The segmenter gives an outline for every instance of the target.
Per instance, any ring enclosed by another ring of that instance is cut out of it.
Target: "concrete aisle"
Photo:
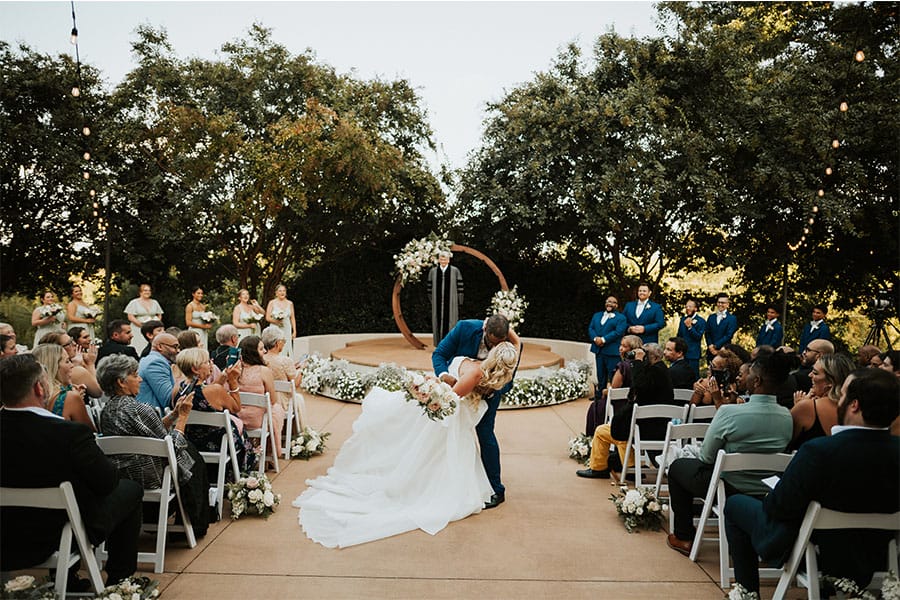
[[[567,441],[583,427],[587,399],[547,408],[500,411],[496,427],[502,450],[503,478],[508,489],[506,504],[452,524],[434,536],[418,531],[342,550],[329,550],[305,538],[290,502],[305,489],[305,479],[325,474],[361,409],[359,405],[307,396],[308,421],[314,428],[331,432],[328,452],[309,461],[291,460],[278,475],[270,474],[275,490],[282,495],[281,505],[270,519],[246,518],[217,522],[195,550],[188,550],[171,543],[166,559],[166,573],[157,576],[165,599],[217,598],[619,598],[718,599],[724,596],[717,584],[717,547],[708,543],[699,566],[667,548],[663,532],[626,533],[608,497],[615,488],[606,481],[576,478],[577,463],[567,457]]]

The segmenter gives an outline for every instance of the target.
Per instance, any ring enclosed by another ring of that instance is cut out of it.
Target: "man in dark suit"
[[[459,321],[433,352],[432,359],[435,375],[451,386],[457,382],[448,372],[449,363],[458,356],[480,359],[486,358],[490,348],[503,341],[510,341],[515,345],[519,345],[519,360],[521,360],[521,346],[517,335],[510,331],[508,318],[496,313],[484,321],[475,319]],[[494,492],[489,502],[485,503],[485,508],[493,508],[505,501],[505,487],[501,481],[500,449],[494,431],[495,418],[502,396],[513,387],[512,379],[506,386],[485,397],[488,409],[476,427],[483,465]]]
[[[768,305],[766,312],[766,320],[761,327],[756,339],[756,347],[767,345],[772,347],[773,349],[781,346],[783,342],[783,327],[778,320],[780,313],[778,309],[775,305]]]
[[[645,283],[640,283],[637,288],[637,300],[629,302],[625,305],[624,314],[628,323],[627,333],[640,336],[644,344],[651,343],[658,343],[658,333],[665,325],[665,318],[660,306],[649,300],[651,294],[649,285]]]
[[[804,326],[801,333],[798,351],[802,354],[812,340],[820,339],[822,340],[831,341],[830,329],[825,320],[828,308],[824,305],[817,305],[813,307],[811,316],[812,320]]]
[[[698,314],[698,307],[696,301],[692,299],[688,299],[685,304],[685,316],[680,320],[677,333],[677,337],[684,339],[687,345],[687,350],[685,353],[685,359],[688,364],[693,370],[695,380],[699,379],[699,361],[701,354],[701,341],[706,329],[706,320]]]
[[[107,340],[99,349],[96,362],[99,366],[100,361],[107,356],[114,354],[124,354],[130,356],[136,360],[140,360],[135,348],[129,345],[133,337],[130,322],[123,320],[112,320],[107,327]]]
[[[95,443],[93,432],[88,426],[57,417],[44,408],[49,385],[42,367],[31,354],[8,357],[0,361],[0,397],[4,406],[0,413],[0,485],[7,487],[36,488],[57,486],[65,480],[72,483],[88,538],[95,545],[105,540],[109,554],[105,567],[108,584],[116,583],[135,573],[137,562],[137,541],[141,526],[141,500],[144,492],[138,482],[118,479],[116,468]],[[60,533],[66,521],[65,512],[20,508],[4,508],[0,513],[0,567],[3,571],[26,568],[45,560],[59,547]]]
[[[678,389],[693,389],[693,385],[698,379],[693,370],[684,358],[687,347],[686,341],[679,337],[671,337],[667,342],[664,349],[664,356],[669,362],[669,368],[668,372],[673,388]]]
[[[762,500],[743,495],[730,496],[725,505],[725,524],[737,582],[750,591],[759,591],[758,559],[780,563],[784,562],[798,534],[800,524],[810,502],[817,501],[825,508],[846,512],[868,512],[891,513],[900,510],[900,438],[890,436],[889,426],[900,413],[900,386],[894,375],[875,369],[857,370],[845,380],[838,408],[838,425],[832,428],[831,435],[817,438],[803,444],[774,489]],[[874,571],[886,568],[887,544],[893,533],[873,530],[836,530],[816,532],[812,539],[819,547],[819,565],[822,573],[837,577],[848,577],[865,587]],[[864,482],[857,486],[847,480],[851,474],[854,481]]]
[[[737,321],[736,317],[728,312],[730,304],[729,296],[725,293],[721,293],[717,296],[716,303],[716,313],[711,314],[707,319],[706,326],[707,360],[711,361],[712,359],[722,347],[731,342],[732,338],[737,330]]]
[[[622,360],[619,354],[619,344],[627,328],[627,324],[624,315],[617,311],[619,301],[613,296],[606,298],[605,311],[595,313],[589,325],[588,332],[591,344],[590,350],[595,356],[597,377],[598,383],[596,397],[600,398],[602,390],[610,380],[617,364]]]

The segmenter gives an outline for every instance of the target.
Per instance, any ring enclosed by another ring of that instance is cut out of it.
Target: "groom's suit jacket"
[[[443,373],[448,372],[449,363],[457,356],[465,356],[471,358],[477,358],[478,352],[483,336],[484,321],[477,319],[460,320],[456,325],[439,344],[431,356],[435,375],[439,377]],[[512,379],[508,384],[496,392],[494,396],[501,396],[512,388]],[[521,359],[521,348],[520,348],[519,359]]]

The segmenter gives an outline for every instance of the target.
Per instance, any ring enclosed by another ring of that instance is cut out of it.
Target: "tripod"
[[[867,333],[864,343],[865,345],[872,344],[876,346],[881,347],[880,341],[883,336],[889,350],[893,350],[893,347],[887,326],[888,324],[898,336],[900,334],[900,330],[884,313],[875,313],[872,317],[873,322]]]

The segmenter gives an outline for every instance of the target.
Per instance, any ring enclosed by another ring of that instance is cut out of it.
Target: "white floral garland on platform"
[[[425,268],[438,264],[438,257],[441,252],[449,252],[454,242],[433,233],[427,237],[411,241],[406,244],[398,255],[394,256],[397,275],[401,277],[401,285],[405,285],[409,280],[418,277]]]
[[[371,388],[377,386],[390,391],[405,390],[408,370],[401,366],[391,363],[382,364],[375,372],[363,374],[351,368],[347,360],[336,360],[314,353],[308,357],[301,368],[302,376],[301,387],[313,394],[322,395],[345,401],[361,402]],[[583,361],[570,361],[565,367],[557,370],[541,369],[535,378],[518,378],[514,380],[512,389],[503,396],[500,408],[525,408],[558,404],[578,399],[589,393],[588,380],[591,365]]]

